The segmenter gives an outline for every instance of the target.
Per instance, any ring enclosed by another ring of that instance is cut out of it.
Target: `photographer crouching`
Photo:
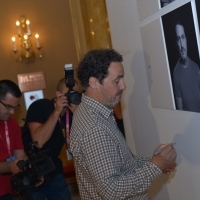
[[[25,146],[31,142],[38,141],[37,147],[44,151],[49,150],[48,154],[51,158],[55,166],[55,170],[44,177],[45,179],[43,184],[33,190],[33,200],[70,200],[71,198],[69,190],[64,176],[62,162],[58,157],[64,144],[67,139],[67,144],[69,144],[69,137],[72,118],[73,113],[77,107],[80,102],[81,94],[77,92],[79,90],[77,85],[72,76],[73,70],[71,67],[70,70],[65,73],[65,77],[59,81],[57,87],[56,96],[53,100],[45,99],[41,99],[36,101],[31,104],[27,112],[25,123],[23,129],[23,141]]]

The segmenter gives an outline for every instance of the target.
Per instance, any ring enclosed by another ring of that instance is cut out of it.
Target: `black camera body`
[[[55,170],[55,167],[50,157],[46,154],[48,152],[46,151],[42,151],[38,148],[36,147],[37,143],[38,142],[31,142],[25,149],[26,152],[28,156],[28,160],[22,160],[18,161],[17,166],[22,171],[18,173],[13,176],[11,181],[13,189],[17,192],[26,192],[27,188],[31,188],[35,186],[35,184],[39,182],[39,177],[43,176]]]
[[[73,88],[75,85],[74,75],[74,71],[72,67],[72,64],[66,64],[64,68],[65,70],[65,77],[66,87],[70,88],[69,89],[69,91],[64,95],[66,96],[69,103],[69,104],[73,103],[71,104],[79,105],[81,101],[81,98],[82,94],[78,92],[73,90]]]
[[[69,104],[73,103],[71,104],[79,105],[81,101],[81,93],[78,92],[73,90],[69,90],[65,95],[66,96],[69,103]]]

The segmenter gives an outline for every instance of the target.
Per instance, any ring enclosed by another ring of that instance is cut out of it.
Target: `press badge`
[[[15,160],[15,156],[11,156],[7,158],[7,162],[13,162]]]
[[[66,150],[67,158],[68,160],[72,160],[72,154],[68,151],[70,150]]]

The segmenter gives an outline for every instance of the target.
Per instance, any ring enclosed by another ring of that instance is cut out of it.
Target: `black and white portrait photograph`
[[[192,6],[190,2],[162,16],[163,29],[169,65],[174,96],[175,104],[177,110],[180,110],[196,112],[200,112],[200,74],[199,65],[200,67],[199,52],[196,33],[195,29]]]
[[[160,0],[161,6],[162,7],[166,6],[172,2],[176,0]]]

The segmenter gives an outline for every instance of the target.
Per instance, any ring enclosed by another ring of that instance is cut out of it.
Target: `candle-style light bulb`
[[[18,21],[16,21],[17,31],[18,35],[22,35],[21,34],[20,22]]]
[[[18,21],[16,21],[16,26],[19,26],[20,24],[20,22]]]
[[[13,37],[11,38],[13,45],[13,51],[16,52],[17,50],[16,45],[16,41],[15,37]]]
[[[30,26],[30,22],[27,18],[26,22],[27,32],[28,35],[31,35]]]
[[[13,37],[11,38],[14,43],[16,41],[15,37]]]
[[[26,34],[23,36],[25,41],[24,42],[25,48],[28,49],[30,48],[29,43],[27,39],[28,39],[28,36]]]
[[[38,49],[41,47],[39,41],[39,34],[35,34],[36,41],[36,45]]]
[[[28,36],[26,35],[24,35],[24,39],[27,40],[28,38]]]

